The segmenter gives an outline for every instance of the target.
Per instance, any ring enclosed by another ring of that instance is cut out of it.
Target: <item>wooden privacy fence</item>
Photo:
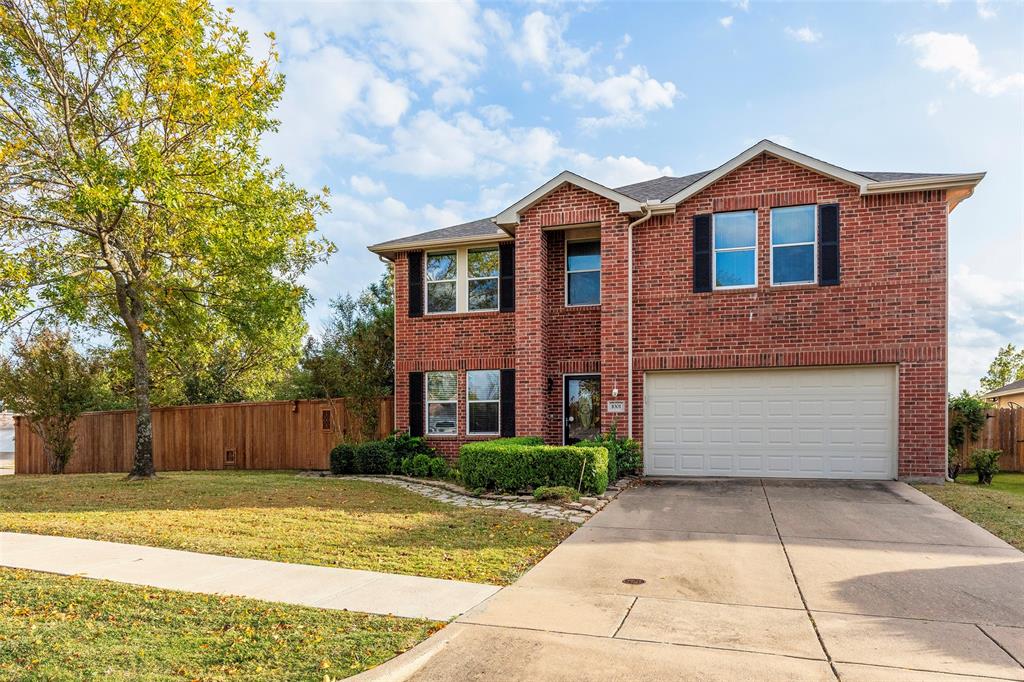
[[[361,440],[359,420],[347,410],[344,399],[222,404],[157,408],[153,410],[153,448],[156,471],[240,469],[326,469],[329,465],[329,451],[339,442]],[[135,443],[135,410],[84,413],[73,427],[76,440],[75,451],[66,468],[67,473],[127,472],[131,469]],[[31,429],[26,417],[15,417],[15,474],[49,473],[41,440]],[[383,438],[394,429],[393,398],[380,401],[376,437]]]
[[[990,410],[985,423],[976,439],[963,443],[959,452],[961,463],[970,467],[970,453],[976,449],[991,449],[1003,451],[998,463],[1001,471],[1017,472],[1024,471],[1024,408],[1004,408]]]

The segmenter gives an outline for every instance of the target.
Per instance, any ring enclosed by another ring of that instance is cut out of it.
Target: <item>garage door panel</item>
[[[895,373],[890,366],[870,367],[649,373],[646,377],[645,469],[655,475],[776,476],[852,478],[892,478],[895,471]]]

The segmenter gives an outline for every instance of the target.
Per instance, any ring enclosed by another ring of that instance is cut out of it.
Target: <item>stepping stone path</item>
[[[393,485],[434,500],[459,507],[485,508],[514,511],[534,517],[565,521],[576,524],[582,524],[593,514],[602,509],[624,489],[636,484],[638,479],[623,478],[608,487],[604,494],[594,497],[581,497],[579,502],[571,502],[564,505],[547,502],[538,502],[530,495],[516,495],[486,494],[475,496],[456,484],[444,481],[417,479],[401,476],[384,475],[376,476],[346,475],[334,475],[327,472],[313,471],[297,474],[301,476],[339,478]]]

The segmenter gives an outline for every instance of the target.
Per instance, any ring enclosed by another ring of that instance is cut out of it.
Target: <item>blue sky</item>
[[[265,31],[275,32],[288,87],[278,113],[281,131],[266,141],[266,150],[300,185],[331,188],[332,213],[321,221],[321,230],[340,247],[330,262],[311,271],[306,282],[318,301],[308,317],[316,330],[333,295],[357,292],[383,271],[366,244],[494,214],[564,168],[612,186],[669,174],[680,175],[713,168],[765,137],[852,170],[989,173],[976,193],[950,216],[950,389],[974,388],[999,345],[1024,339],[1024,3],[971,2],[775,3],[741,0],[703,3],[388,3],[262,2],[230,3],[237,23],[250,31],[257,54],[268,47]]]

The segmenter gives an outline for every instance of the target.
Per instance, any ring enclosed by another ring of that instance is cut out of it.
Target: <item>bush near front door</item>
[[[553,446],[520,443],[519,439],[499,439],[491,441],[468,443],[460,448],[459,468],[464,485],[468,488],[515,492],[545,486],[566,486],[585,492],[600,494],[607,488],[609,455],[607,447]]]

